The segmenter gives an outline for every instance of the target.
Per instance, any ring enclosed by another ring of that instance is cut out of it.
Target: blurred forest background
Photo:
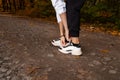
[[[120,0],[86,0],[85,4],[82,9],[81,12],[81,19],[82,23],[88,23],[97,25],[97,27],[101,26],[108,29],[111,29],[120,31]],[[55,18],[55,12],[50,1],[51,0],[0,0],[0,11],[3,12],[8,12],[14,14],[25,16],[35,17],[40,18],[48,19],[49,20],[53,20],[54,22]]]

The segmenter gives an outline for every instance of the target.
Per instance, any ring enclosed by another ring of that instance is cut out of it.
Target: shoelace
[[[67,42],[69,43],[65,46],[62,47],[65,48],[69,46],[73,46],[73,43],[71,42]]]

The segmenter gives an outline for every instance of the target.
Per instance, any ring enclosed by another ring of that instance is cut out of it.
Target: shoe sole
[[[60,51],[62,53],[66,54],[70,54],[70,52],[64,51],[60,49],[57,50]]]
[[[57,50],[61,52],[61,53],[74,55],[78,56],[82,55],[82,52],[81,51],[77,52],[79,51],[73,51],[71,52],[70,50],[70,52],[59,49]],[[77,54],[76,55],[76,53],[77,53]]]

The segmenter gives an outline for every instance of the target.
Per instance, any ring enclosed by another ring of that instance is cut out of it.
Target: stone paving
[[[57,47],[53,47],[50,42],[53,39],[57,38],[58,32],[58,28],[56,24],[53,24],[49,22],[42,21],[38,19],[34,19],[22,17],[6,15],[1,14],[3,15],[0,15],[0,80],[120,80],[120,37],[118,36],[114,36],[101,32],[93,32],[87,31],[83,28],[81,32],[80,35],[83,54],[82,56],[76,56],[66,55],[59,52]]]

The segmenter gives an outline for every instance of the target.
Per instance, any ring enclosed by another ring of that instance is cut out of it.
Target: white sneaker
[[[82,55],[81,47],[79,46],[80,47],[73,46],[73,44],[71,42],[70,44],[66,46],[61,48],[62,49],[58,49],[61,53],[68,54],[72,53],[70,54],[74,55]]]
[[[51,41],[52,45],[55,46],[60,47],[61,49],[62,45],[60,41],[60,39],[58,39],[56,40]]]
[[[61,43],[60,39],[55,39],[57,40],[54,40],[51,42],[53,46],[56,46],[62,48],[63,47]],[[68,41],[66,41],[66,45],[65,46],[69,45],[71,43]]]

